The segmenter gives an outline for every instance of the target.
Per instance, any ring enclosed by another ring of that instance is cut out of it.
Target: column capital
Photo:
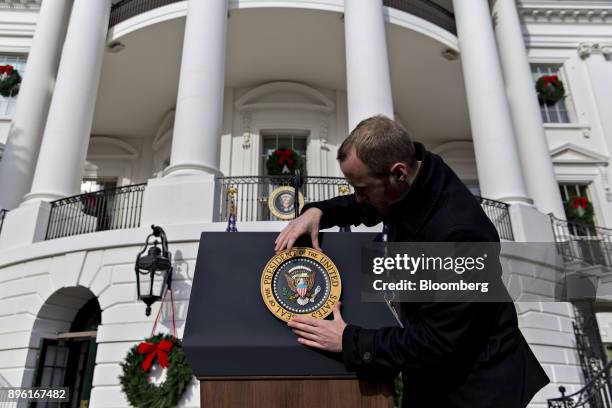
[[[583,60],[589,57],[594,54],[601,54],[605,57],[608,58],[612,57],[612,42],[606,43],[596,43],[582,42],[577,47],[577,51],[579,55]]]

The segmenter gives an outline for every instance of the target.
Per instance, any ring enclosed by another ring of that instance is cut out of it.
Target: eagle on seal
[[[289,289],[298,295],[297,304],[304,305],[310,301],[307,295],[312,289],[314,285],[316,277],[316,273],[305,266],[295,266],[284,273]]]

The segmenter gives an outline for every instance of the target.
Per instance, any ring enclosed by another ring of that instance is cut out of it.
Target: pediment
[[[570,143],[567,143],[551,150],[551,156],[554,164],[593,164],[608,165],[608,158],[596,152],[578,146]]]
[[[473,143],[470,141],[454,141],[450,142],[443,143],[431,149],[432,152],[442,157],[446,160],[464,160],[475,161],[474,156],[474,152]]]
[[[97,159],[133,159],[139,156],[136,149],[124,141],[110,137],[100,137],[91,137],[87,157],[88,160]]]
[[[331,112],[334,108],[334,104],[332,100],[319,91],[311,87],[302,84],[291,82],[274,82],[259,86],[249,91],[237,100],[236,107],[239,111],[250,111],[266,109],[298,109]]]

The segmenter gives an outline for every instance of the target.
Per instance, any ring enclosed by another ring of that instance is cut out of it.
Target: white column
[[[43,1],[40,9],[35,33],[27,61],[27,72],[21,84],[15,112],[9,131],[6,145],[0,165],[0,208],[11,209],[16,207],[30,190],[41,141],[52,95],[64,38],[73,0]]]
[[[223,103],[225,54],[227,23],[227,0],[189,0],[185,29],[183,49],[170,165],[165,171],[165,175],[182,175],[219,174],[220,147]]]
[[[55,89],[49,112],[31,191],[26,197],[27,200],[51,200],[78,193],[91,130],[108,26],[111,0],[75,0],[72,11],[63,50]]]
[[[527,195],[513,129],[495,42],[489,7],[486,1],[460,0],[453,0],[454,10],[461,53],[461,57],[477,167],[481,192],[484,197],[510,202],[518,202],[531,203]]]
[[[394,115],[384,18],[382,0],[345,0],[344,20],[347,80],[347,95],[349,132],[362,120],[380,113],[392,119]]]
[[[528,193],[537,208],[544,213],[553,213],[556,217],[564,219],[565,215],[557,181],[555,177],[554,170],[544,129],[524,42],[516,5],[514,0],[496,0],[493,11],[496,24],[495,29],[506,85],[506,89],[519,149],[523,171]]]

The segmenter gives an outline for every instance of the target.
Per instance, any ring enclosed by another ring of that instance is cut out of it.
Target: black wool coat
[[[401,371],[403,379],[403,407],[449,408],[454,407],[513,408],[526,406],[537,391],[548,383],[549,379],[519,330],[515,308],[513,302],[495,303],[400,303],[400,312],[405,328],[391,327],[375,330],[365,329],[349,324],[343,334],[343,360],[347,369],[364,376],[379,376]],[[391,204],[390,213],[384,219],[375,209],[360,205],[356,201],[354,195],[341,196],[330,200],[310,204],[303,208],[317,207],[323,211],[321,228],[363,224],[373,226],[384,220],[389,227],[389,242],[499,242],[498,233],[474,196],[440,157],[425,150],[421,144],[415,143],[417,157],[422,163],[411,189],[403,198]]]

